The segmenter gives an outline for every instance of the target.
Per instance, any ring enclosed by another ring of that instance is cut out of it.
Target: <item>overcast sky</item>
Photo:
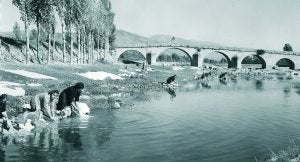
[[[251,48],[258,48],[276,50],[282,50],[284,43],[290,43],[295,51],[300,51],[300,0],[111,0],[113,10],[116,14],[115,19],[116,28],[145,36],[157,35],[158,34],[170,35],[187,39],[191,39],[203,41],[208,41],[224,45]],[[13,25],[15,21],[19,20],[19,16],[18,11],[15,7],[11,5],[11,0],[2,0],[2,31],[11,31]]]

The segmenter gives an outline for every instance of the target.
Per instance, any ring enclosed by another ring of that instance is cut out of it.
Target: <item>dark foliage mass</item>
[[[292,46],[288,43],[286,43],[283,48],[284,51],[293,51],[293,50]]]

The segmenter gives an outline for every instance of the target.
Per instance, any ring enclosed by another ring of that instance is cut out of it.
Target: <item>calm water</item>
[[[57,124],[53,124],[45,129],[35,130],[31,134],[16,138],[10,138],[2,137],[0,153],[0,161],[127,161],[199,161],[203,162],[250,161],[255,161],[255,157],[262,160],[270,153],[269,148],[276,152],[287,147],[292,139],[297,141],[300,136],[300,91],[294,87],[296,80],[280,80],[275,79],[262,81],[250,80],[238,80],[236,83],[232,82],[225,85],[217,82],[211,83],[210,87],[199,84],[190,84],[173,91],[159,92],[148,92],[150,100],[136,103],[132,108],[113,110],[101,110],[93,111],[90,118],[82,119],[77,118],[64,120]]]

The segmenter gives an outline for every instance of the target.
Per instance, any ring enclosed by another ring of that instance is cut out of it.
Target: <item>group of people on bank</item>
[[[24,119],[23,122],[24,122],[29,114],[33,114],[38,120],[53,121],[60,119],[69,117],[74,114],[75,116],[79,114],[79,108],[78,101],[79,103],[79,98],[84,88],[84,83],[79,82],[74,85],[67,88],[62,91],[56,89],[48,91],[43,93],[37,94],[30,99],[30,106],[24,111],[22,115]],[[0,97],[0,133],[4,131],[4,130],[9,131],[13,129],[19,129],[19,122],[9,119],[6,111],[7,109],[7,94],[2,94]],[[25,123],[20,123],[23,124]]]

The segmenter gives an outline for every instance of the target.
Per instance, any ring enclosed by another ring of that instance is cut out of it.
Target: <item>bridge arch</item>
[[[186,56],[188,57],[190,64],[191,65],[192,65],[193,59],[191,55],[193,54],[191,53],[190,53],[185,50],[181,48],[175,47],[169,47],[171,48],[167,48],[163,50],[158,53],[157,54],[155,58],[156,62],[160,62],[158,60],[163,53],[169,50],[177,50],[181,52]]]
[[[261,65],[261,69],[266,69],[266,65],[267,66],[265,59],[264,61],[264,57],[263,59],[260,55],[254,54],[249,54],[251,55],[246,55],[240,58],[240,65],[244,64],[244,62],[245,62],[247,58],[253,58],[259,60],[259,61]]]
[[[134,61],[142,61],[146,59],[145,55],[140,51],[135,49],[130,49],[122,51],[122,54],[121,52],[117,59],[119,61],[123,60]]]
[[[295,64],[291,59],[285,58],[283,58],[279,60],[276,62],[276,65],[279,67],[290,67],[288,68],[294,70],[295,68]]]
[[[228,66],[227,66],[228,68],[232,67],[231,59],[230,58],[228,54],[224,53],[225,52],[211,50],[211,51],[203,53],[202,53],[201,57],[199,61],[200,65],[203,65],[205,58],[207,58],[207,56],[212,54],[213,53],[222,54],[220,55],[224,56],[227,62]]]

